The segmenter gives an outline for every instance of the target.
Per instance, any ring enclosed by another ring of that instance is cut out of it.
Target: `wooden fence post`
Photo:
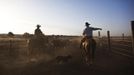
[[[9,48],[11,52],[12,44],[12,40],[10,38],[10,42],[8,43],[10,43]]]
[[[132,35],[132,49],[133,47],[132,51],[133,55],[134,53],[134,21],[131,21],[131,25]]]
[[[110,31],[107,31],[108,43],[108,47],[109,51],[111,51],[111,47],[110,36]]]
[[[100,35],[101,37],[100,32],[101,31],[98,31],[98,42],[99,46],[102,46],[101,39]]]
[[[98,36],[100,39],[100,31],[98,31]]]
[[[124,32],[122,35],[122,39],[124,42]]]
[[[12,39],[10,37],[9,42],[9,56],[13,55],[12,54]]]

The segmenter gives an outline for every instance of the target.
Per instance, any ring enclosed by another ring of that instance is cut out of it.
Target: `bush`
[[[30,34],[26,32],[23,34],[24,39],[25,38],[29,38],[30,36]]]
[[[10,37],[14,37],[15,35],[14,36],[13,32],[9,32],[8,35]]]

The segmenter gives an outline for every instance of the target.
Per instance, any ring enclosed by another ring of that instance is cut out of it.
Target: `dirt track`
[[[6,66],[1,64],[0,67],[0,75],[134,75],[134,62],[132,58],[128,58],[123,56],[111,53],[107,53],[109,52],[101,47],[97,47],[95,61],[93,65],[92,66],[88,66],[81,63],[81,59],[80,52],[81,54],[81,49],[79,49],[79,44],[75,44],[75,43],[65,49],[58,49],[56,55],[48,55],[47,58],[47,62],[46,60],[46,56],[40,55],[41,56],[39,57],[44,57],[39,60],[35,60],[31,62],[24,62],[22,63],[21,61],[17,60],[19,62],[21,62],[21,63],[17,63],[13,61],[8,62],[7,65],[5,62]],[[62,64],[56,64],[55,60],[55,56],[58,55],[63,55],[66,54],[71,54],[73,58],[72,58],[70,62]]]

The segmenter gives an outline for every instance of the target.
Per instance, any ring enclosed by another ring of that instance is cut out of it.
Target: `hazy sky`
[[[10,31],[16,34],[23,34],[24,32],[33,33],[34,33],[34,28],[35,30],[37,24],[39,24],[42,26],[41,28],[44,34],[49,35],[54,34],[77,35],[81,35],[83,30],[85,27],[85,22],[89,22],[90,23],[92,27],[99,27],[103,29],[101,32],[102,35],[106,35],[106,31],[109,30],[111,31],[111,35],[122,35],[122,33],[125,33],[125,35],[131,35],[131,32],[130,21],[134,20],[134,0],[0,0],[0,33],[7,33]],[[97,35],[97,31],[96,32],[95,30],[94,35]]]

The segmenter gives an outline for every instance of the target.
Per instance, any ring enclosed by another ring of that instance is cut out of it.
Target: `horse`
[[[96,47],[96,41],[93,39],[87,39],[89,38],[85,39],[85,40],[82,45],[83,49],[82,52],[82,56],[83,62],[87,64],[88,65],[92,65],[94,60]]]
[[[29,39],[28,46],[28,50],[29,48],[28,52],[29,50],[28,54],[30,57],[35,56],[37,56],[41,54],[39,53],[44,53],[45,52],[47,47],[48,41],[45,37],[40,37],[33,36]]]

